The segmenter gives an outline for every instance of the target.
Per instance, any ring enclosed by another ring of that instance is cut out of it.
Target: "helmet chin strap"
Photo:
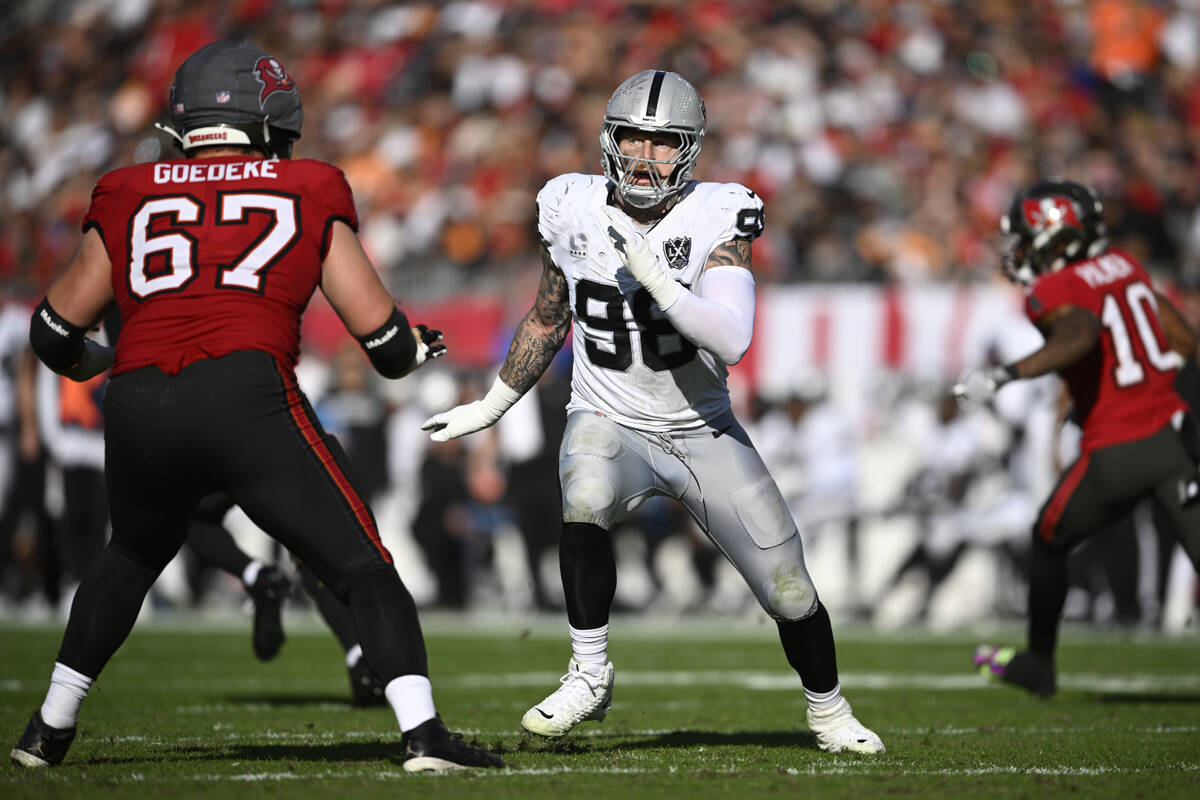
[[[167,134],[174,139],[176,144],[182,149],[183,139],[173,127],[156,122],[155,122],[153,127]]]
[[[272,138],[268,115],[262,121],[262,145],[255,144],[249,131],[223,124],[219,124],[194,128],[181,135],[174,127],[156,122],[154,126],[171,137],[179,150],[185,152],[200,147],[223,145],[237,147],[251,147],[262,151],[268,157],[288,157],[288,143],[286,138],[276,141],[280,142],[279,148],[272,146]],[[280,147],[285,152],[275,153]]]

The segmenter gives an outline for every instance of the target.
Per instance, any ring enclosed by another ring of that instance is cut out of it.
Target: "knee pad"
[[[764,608],[771,617],[780,621],[794,621],[806,618],[816,611],[819,600],[816,589],[803,564],[782,564],[772,569],[765,585],[763,595],[760,599]]]
[[[612,525],[617,509],[617,488],[615,480],[621,446],[614,424],[609,421],[589,416],[583,416],[568,427],[561,449],[563,459],[560,470],[560,480],[562,485],[564,522],[578,522],[594,524],[607,529]]]
[[[602,475],[573,473],[569,465],[564,469],[563,488],[563,518],[566,523],[579,522],[594,524],[606,529],[610,527],[616,511],[616,489],[612,482]]]

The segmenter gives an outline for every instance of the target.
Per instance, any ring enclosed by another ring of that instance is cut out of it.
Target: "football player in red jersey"
[[[325,162],[288,159],[303,122],[299,93],[279,61],[248,41],[220,41],[199,49],[179,67],[170,95],[171,129],[185,158],[118,169],[100,178],[84,221],[82,247],[32,316],[30,339],[37,354],[51,368],[79,381],[113,366],[105,401],[107,487],[113,531],[111,541],[78,588],[45,701],[11,754],[15,764],[37,768],[61,762],[75,733],[78,710],[92,683],[131,630],[147,590],[184,541],[190,517],[203,496],[226,491],[251,519],[295,554],[351,609],[366,660],[382,681],[401,728],[404,768],[409,771],[501,766],[500,758],[450,735],[435,710],[416,607],[378,536],[374,515],[348,476],[346,456],[334,437],[325,433],[295,379],[302,313],[318,286],[381,374],[398,379],[444,351],[439,332],[411,326],[386,290],[359,243],[352,194],[341,171]],[[124,324],[113,354],[84,336],[103,307],[115,298]]]
[[[1108,522],[1127,514],[1143,498],[1150,497],[1158,504],[1194,565],[1200,564],[1200,503],[1196,503],[1198,442],[1195,423],[1173,385],[1181,360],[1194,358],[1195,338],[1177,309],[1152,287],[1151,280],[1134,255],[1108,246],[1100,201],[1089,187],[1066,181],[1042,181],[1017,194],[1000,227],[1016,240],[1004,263],[1007,276],[1027,286],[1026,312],[1047,340],[1041,349],[1014,363],[965,373],[953,391],[966,402],[983,403],[1006,382],[1056,371],[1066,383],[1083,434],[1080,457],[1063,473],[1035,522],[1030,578],[1028,651],[981,645],[973,658],[980,671],[1046,698],[1055,692],[1054,650],[1067,587],[1067,552]]]

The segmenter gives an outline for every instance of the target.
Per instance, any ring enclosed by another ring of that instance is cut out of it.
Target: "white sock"
[[[44,702],[41,708],[41,715],[44,722],[52,728],[68,729],[76,726],[80,707],[87,695],[94,680],[56,661],[52,674],[50,685]]]
[[[607,644],[609,625],[606,624],[598,628],[590,629],[579,629],[569,626],[574,658],[579,663],[604,665],[608,662],[607,651]]]
[[[824,711],[833,707],[841,698],[839,681],[831,691],[822,693],[805,690],[809,708],[814,711]]]
[[[242,574],[242,580],[245,586],[250,587],[254,585],[259,573],[264,566],[263,562],[256,560],[252,560],[246,567]]]
[[[432,696],[432,686],[429,678],[416,674],[400,676],[390,681],[385,688],[385,695],[395,714],[402,732],[411,730],[437,715]]]
[[[363,656],[361,645],[356,644],[346,651],[345,661],[348,668],[353,668]]]

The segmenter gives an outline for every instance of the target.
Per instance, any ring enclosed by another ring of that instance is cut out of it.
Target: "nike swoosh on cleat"
[[[534,709],[540,714],[547,720],[555,718],[553,714],[548,714],[539,708]]]

